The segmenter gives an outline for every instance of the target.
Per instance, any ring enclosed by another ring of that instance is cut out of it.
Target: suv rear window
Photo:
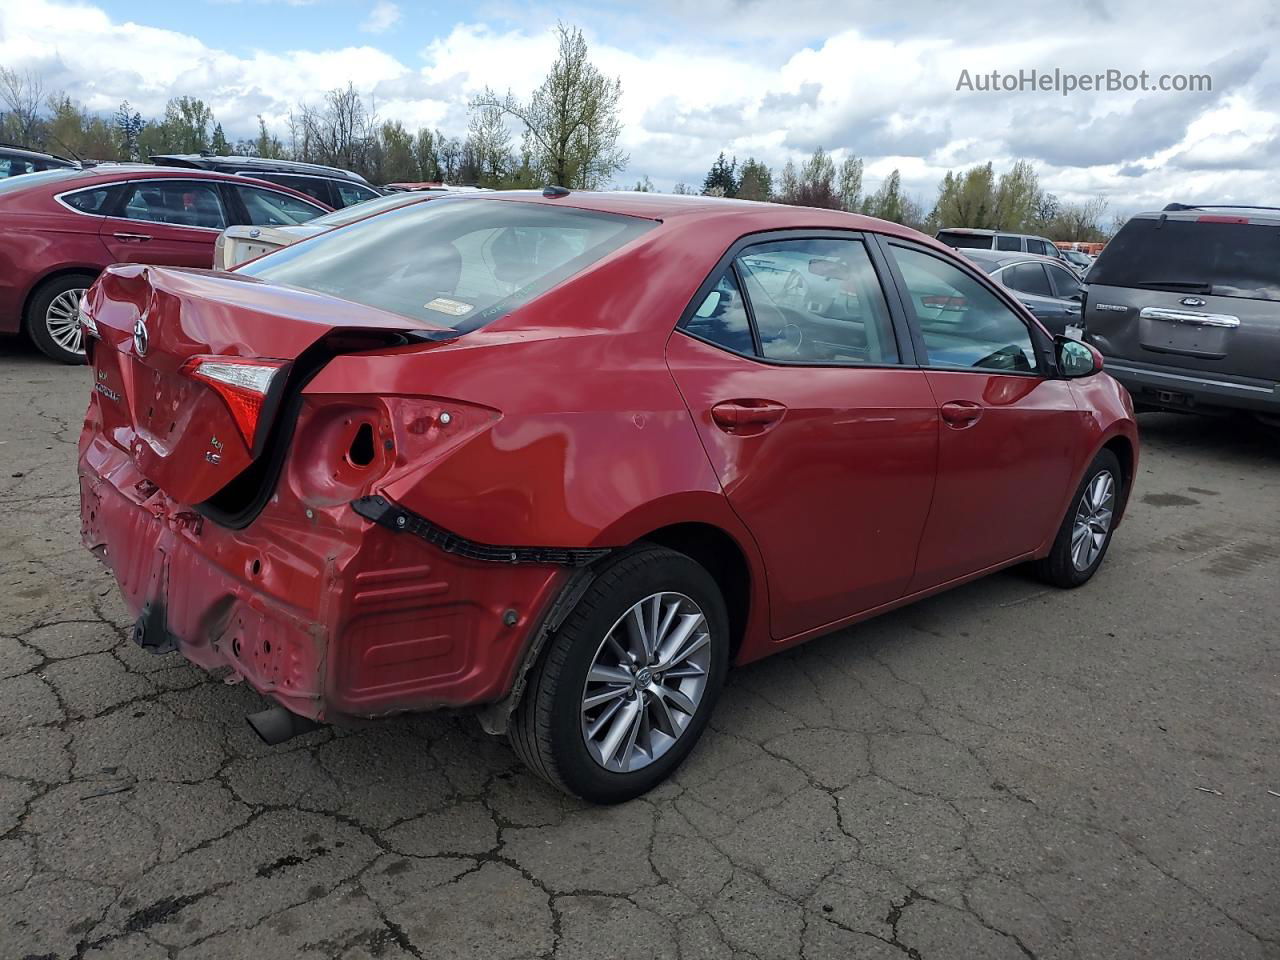
[[[479,328],[526,303],[657,225],[652,220],[507,200],[443,198],[396,209],[282,249],[246,264],[238,272],[276,283],[313,290],[425,322],[433,327],[446,326],[465,332]]]
[[[936,235],[937,240],[945,244],[956,248],[987,249],[992,249],[992,236],[988,234],[977,234],[943,230]]]
[[[1090,284],[1143,288],[1264,300],[1280,300],[1280,226],[1167,219],[1131,218],[1107,245],[1090,270]]]

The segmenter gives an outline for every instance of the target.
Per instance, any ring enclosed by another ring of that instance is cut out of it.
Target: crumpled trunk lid
[[[197,505],[213,496],[264,454],[273,419],[279,415],[284,397],[320,368],[307,354],[323,342],[350,338],[346,344],[335,344],[332,352],[388,345],[414,332],[432,332],[410,320],[319,294],[276,286],[237,275],[139,265],[117,265],[106,270],[91,291],[86,305],[99,333],[91,355],[102,433],[130,455],[144,477],[180,503]],[[263,401],[254,436],[247,441],[224,396],[189,373],[193,358],[253,358],[282,362]]]

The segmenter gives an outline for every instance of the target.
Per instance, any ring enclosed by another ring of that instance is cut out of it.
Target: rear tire
[[[546,646],[532,672],[526,690],[510,721],[509,738],[515,752],[533,771],[559,789],[595,803],[616,803],[637,797],[663,781],[685,759],[704,730],[724,682],[729,656],[728,616],[718,585],[705,569],[685,555],[657,546],[641,545],[621,552],[605,566]],[[634,655],[651,633],[653,656]],[[622,732],[616,750],[611,748],[611,733],[617,724]],[[682,638],[681,625],[691,626]]]
[[[25,328],[30,339],[39,350],[51,359],[66,364],[83,364],[87,361],[83,342],[84,334],[80,327],[77,312],[79,302],[96,277],[90,274],[67,274],[47,281],[35,290],[30,300],[25,319]]]
[[[1114,531],[1116,511],[1124,499],[1123,476],[1118,458],[1108,449],[1099,452],[1086,471],[1067,511],[1049,554],[1032,565],[1033,573],[1049,585],[1070,589],[1083,585],[1092,577],[1104,559]]]

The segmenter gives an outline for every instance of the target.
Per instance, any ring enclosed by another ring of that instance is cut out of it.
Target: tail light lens
[[[225,357],[197,357],[189,358],[181,369],[190,378],[209,384],[227,406],[247,446],[252,450],[260,418],[271,388],[287,365],[287,361]]]

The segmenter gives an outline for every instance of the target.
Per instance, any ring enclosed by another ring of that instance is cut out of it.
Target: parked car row
[[[1055,259],[1011,251],[1028,250],[1037,238],[991,231],[946,229],[937,238],[957,248],[1013,292],[1051,331],[1081,337],[1105,355],[1109,371],[1129,389],[1140,408],[1208,413],[1225,410],[1249,411],[1266,421],[1280,426],[1280,256],[1280,208],[1176,204],[1131,217],[1094,260],[1081,251],[1059,250]],[[1064,262],[1086,267],[1080,279],[1067,273]]]

